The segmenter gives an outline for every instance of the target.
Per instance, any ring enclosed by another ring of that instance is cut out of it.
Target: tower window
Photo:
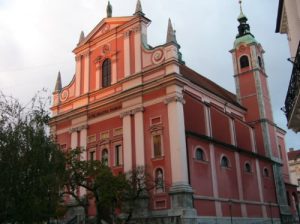
[[[198,160],[204,161],[205,160],[204,151],[202,150],[203,149],[197,148],[195,153],[195,157],[197,161]]]
[[[240,60],[240,67],[243,68],[250,66],[249,65],[249,60],[247,56],[245,55],[241,57]]]
[[[229,166],[229,161],[227,157],[225,156],[223,156],[221,160],[221,166],[224,167],[228,168]]]
[[[105,59],[102,65],[102,87],[106,87],[111,85],[111,61],[110,59],[106,59],[106,61]]]

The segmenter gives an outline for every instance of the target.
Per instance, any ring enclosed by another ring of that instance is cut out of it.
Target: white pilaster
[[[83,92],[84,94],[88,92],[89,92],[89,86],[90,70],[90,55],[88,52],[84,57],[84,63],[85,61],[84,70],[84,92]]]
[[[80,146],[82,149],[86,150],[87,140],[87,129],[82,129],[80,132]],[[85,151],[81,154],[81,159],[82,161],[86,161],[87,159],[87,152]]]
[[[205,122],[206,126],[206,135],[208,136],[212,136],[211,127],[211,121],[210,110],[209,106],[205,104],[204,107]]]
[[[131,136],[132,132],[131,127],[131,116],[129,115],[124,115],[123,118],[123,145],[124,145],[123,149],[124,161],[124,172],[128,172],[128,171],[132,170],[132,141]]]
[[[87,159],[87,153],[86,149],[87,141],[87,129],[85,128],[80,131],[80,145],[81,149],[85,150],[81,153],[80,158],[81,161],[86,161]],[[79,191],[80,196],[82,196],[86,195],[86,189],[82,187],[81,188],[80,186]]]
[[[244,199],[244,197],[242,185],[242,179],[241,170],[240,161],[240,157],[238,152],[233,153],[235,154],[235,160],[236,166],[237,176],[238,190],[239,198],[242,202]],[[246,205],[242,203],[241,205],[241,209],[242,215],[243,217],[247,217],[247,212]]]
[[[261,172],[258,159],[256,159],[255,162],[256,167],[257,179],[259,191],[258,194],[259,192],[259,198],[261,203],[265,202],[264,201],[263,196],[263,192],[262,188],[263,189],[262,185]],[[268,217],[267,216],[266,206],[264,205],[262,205],[262,213],[264,218]]]
[[[212,144],[209,145],[210,150],[211,166],[212,179],[213,191],[213,195],[215,199],[219,198],[218,185],[217,175],[216,171],[215,152],[214,145]],[[222,210],[221,203],[219,201],[215,201],[216,214],[218,218],[222,216]]]
[[[79,56],[76,56],[76,75],[75,79],[76,77],[75,84],[75,96],[79,96],[80,94],[81,78],[81,55],[77,55]]]
[[[124,67],[125,77],[129,76],[130,74],[130,33],[129,31],[124,33]]]
[[[187,157],[186,152],[185,126],[184,122],[183,105],[184,101],[182,96],[175,95],[170,97],[165,100],[168,110],[169,135],[170,143],[171,162],[172,178],[172,186],[183,186],[188,185]]]
[[[116,56],[115,54],[112,58],[112,77],[111,84],[113,84],[117,82],[117,65]]]
[[[136,162],[136,166],[144,166],[145,164],[144,137],[144,128],[143,123],[144,125],[143,116],[143,111],[141,110],[134,114],[135,133],[135,144]]]
[[[96,85],[96,90],[100,89],[101,88],[100,77],[101,73],[100,75],[100,64],[97,64],[96,67],[96,83],[95,87]]]
[[[135,73],[137,73],[141,71],[141,34],[140,30],[137,30],[135,33],[135,39],[134,37],[135,47],[134,45],[135,49]]]

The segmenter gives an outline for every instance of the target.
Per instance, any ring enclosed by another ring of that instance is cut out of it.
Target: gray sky
[[[61,71],[63,85],[69,84],[75,71],[75,60],[72,52],[78,41],[82,29],[87,35],[106,14],[106,0],[0,0],[0,88],[5,94],[12,95],[26,103],[39,90],[45,87],[52,91],[54,87],[58,70]],[[183,58],[188,66],[232,92],[235,92],[232,61],[230,53],[237,30],[238,23],[236,19],[239,14],[239,7],[238,0],[141,0],[144,13],[152,22],[148,29],[148,43],[153,46],[165,43],[168,17],[170,17],[177,32],[177,40],[181,47]],[[278,1],[264,0],[243,0],[243,10],[248,18],[252,33],[262,45],[266,52],[264,56],[273,108],[274,119],[278,126],[286,129],[286,120],[283,113],[280,109],[283,105],[292,68],[292,64],[286,60],[289,56],[288,45],[286,35],[275,34]],[[136,0],[110,0],[113,7],[113,16],[125,16],[134,14]],[[286,138],[287,147],[300,148],[299,136],[288,130]]]

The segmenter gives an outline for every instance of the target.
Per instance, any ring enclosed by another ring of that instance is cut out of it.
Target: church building
[[[107,8],[107,16],[86,36],[81,33],[79,42],[74,50],[76,69],[74,77],[67,86],[62,87],[60,73],[53,94],[52,117],[50,123],[52,133],[63,150],[79,147],[86,149],[83,159],[96,159],[105,162],[114,173],[127,172],[138,166],[146,166],[153,178],[161,183],[151,191],[145,212],[134,215],[141,220],[156,220],[148,223],[184,223],[188,224],[209,223],[290,223],[297,218],[297,205],[296,186],[291,184],[288,170],[284,136],[285,132],[274,123],[263,54],[263,48],[251,32],[242,8],[238,17],[238,33],[230,51],[232,55],[236,93],[232,93],[185,65],[180,50],[171,21],[169,21],[165,44],[154,47],[147,43],[147,29],[151,21],[146,17],[138,0],[133,16],[113,17],[110,2]],[[91,208],[89,212],[92,217],[95,211]]]

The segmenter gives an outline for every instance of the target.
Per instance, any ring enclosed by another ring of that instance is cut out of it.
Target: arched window
[[[107,149],[103,149],[102,152],[102,160],[101,160],[104,165],[108,166],[108,150]]]
[[[245,55],[243,55],[240,59],[240,67],[243,68],[250,66],[249,65],[249,60],[247,56]]]
[[[227,167],[228,169],[229,165],[229,161],[227,157],[225,156],[223,156],[221,160],[221,166],[223,167]]]
[[[106,61],[105,59],[102,65],[102,87],[106,87],[111,85],[111,61],[110,59],[106,59]]]
[[[267,168],[264,168],[263,170],[263,174],[265,177],[269,177],[269,172]]]
[[[157,158],[162,156],[162,142],[161,135],[157,134],[159,135],[154,135],[152,136],[153,140],[153,144],[154,158]]]
[[[156,192],[163,192],[164,190],[164,179],[163,170],[161,168],[157,168],[155,172],[155,182]]]
[[[205,160],[205,156],[203,150],[199,148],[197,148],[195,152],[195,156],[196,160],[199,160],[204,161]]]
[[[245,162],[245,172],[251,173],[252,171],[251,165],[247,162],[246,164]]]

